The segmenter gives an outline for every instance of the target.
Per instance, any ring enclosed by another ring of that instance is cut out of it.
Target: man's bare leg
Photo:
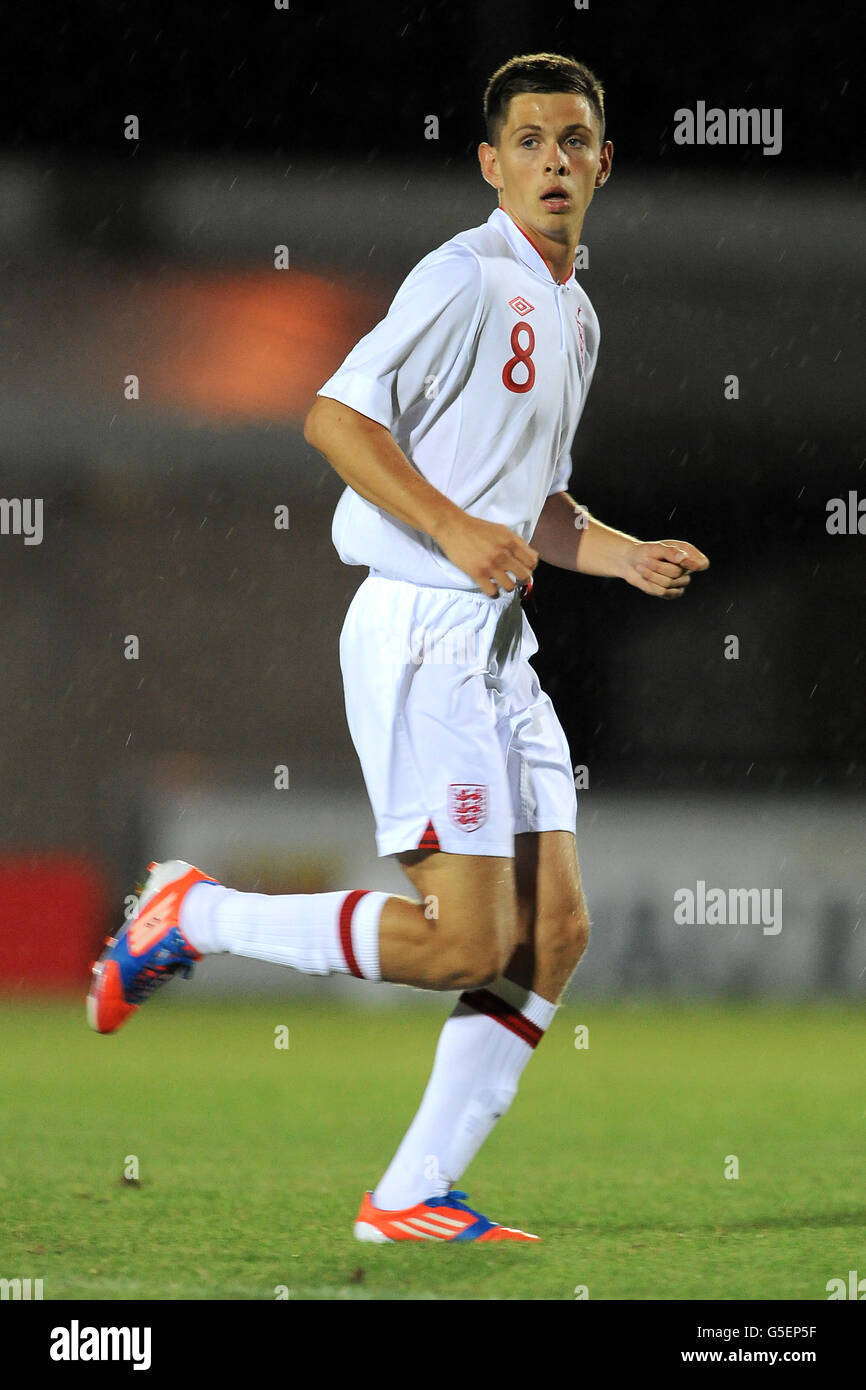
[[[418,1112],[373,1197],[376,1207],[402,1211],[447,1191],[458,1180],[516,1094],[520,1073],[555,1015],[558,1000],[585,947],[589,930],[573,834],[559,831],[517,835],[510,882],[517,940],[500,976],[487,985],[466,988],[440,1035],[433,1071]],[[483,904],[476,887],[452,863],[462,856],[420,852],[398,858],[422,899],[435,898],[441,885],[460,882],[467,909],[478,912]]]
[[[556,1004],[582,956],[590,936],[590,919],[581,881],[575,836],[566,830],[515,836],[515,872],[518,903],[518,944],[504,971],[508,979],[529,989]]]
[[[379,935],[382,979],[426,989],[451,990],[486,984],[499,977],[518,940],[514,861],[504,857],[456,855],[437,851],[411,851],[397,856],[422,901],[418,904],[394,895],[385,903],[380,920]]]
[[[514,861],[505,857],[434,854],[435,864],[426,866],[420,902],[402,896],[358,890],[307,895],[268,895],[238,892],[213,883],[197,883],[188,890],[181,906],[181,928],[199,953],[227,952],[289,966],[305,973],[324,974],[339,972],[436,991],[483,986],[499,976],[517,942]]]

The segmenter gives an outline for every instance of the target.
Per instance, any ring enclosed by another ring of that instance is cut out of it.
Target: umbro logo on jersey
[[[509,301],[509,306],[513,308],[519,315],[523,316],[527,315],[533,311],[535,306],[530,303],[523,297],[518,295]]]

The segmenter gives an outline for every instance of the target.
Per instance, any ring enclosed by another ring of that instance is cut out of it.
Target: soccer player
[[[582,574],[619,577],[651,597],[677,600],[708,558],[686,541],[641,541],[601,523],[570,497],[571,446],[597,363],[598,318],[573,271],[585,213],[612,170],[602,86],[590,69],[569,57],[543,53],[512,58],[492,76],[485,94],[486,139],[477,150],[482,174],[499,198],[485,224],[460,233],[422,259],[401,285],[385,318],[359,342],[319,393],[305,423],[305,439],[323,453],[347,485],[336,510],[332,536],[343,561],[370,567],[349,608],[340,642],[347,716],[376,819],[379,855],[397,855],[417,898],[359,889],[313,895],[236,893],[181,860],[153,866],[135,916],[95,964],[88,1005],[91,1024],[111,1033],[164,981],[210,952],[232,952],[318,974],[340,972],[427,989],[462,991],[440,1037],[428,1086],[409,1130],[376,1188],[365,1194],[354,1228],[359,1240],[537,1240],[534,1235],[493,1222],[470,1207],[455,1185],[515,1096],[522,1071],[554,1018],[561,995],[587,944],[590,927],[575,848],[576,796],[569,750],[558,719],[528,660],[538,647],[521,605],[539,559]]]

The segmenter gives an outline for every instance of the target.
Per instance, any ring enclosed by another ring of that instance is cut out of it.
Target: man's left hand
[[[706,570],[709,566],[709,559],[693,545],[677,540],[664,540],[655,542],[640,542],[635,544],[627,557],[622,577],[629,583],[650,595],[665,599],[673,599],[681,597],[690,581],[691,573]]]

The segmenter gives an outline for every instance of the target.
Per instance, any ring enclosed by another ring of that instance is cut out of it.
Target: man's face
[[[609,141],[601,145],[599,122],[586,97],[571,93],[522,93],[512,98],[497,148],[483,142],[478,151],[484,178],[501,192],[501,201],[524,226],[564,244],[578,241],[583,219],[594,192],[608,178],[614,149]],[[550,194],[551,188],[561,190],[563,197]]]

